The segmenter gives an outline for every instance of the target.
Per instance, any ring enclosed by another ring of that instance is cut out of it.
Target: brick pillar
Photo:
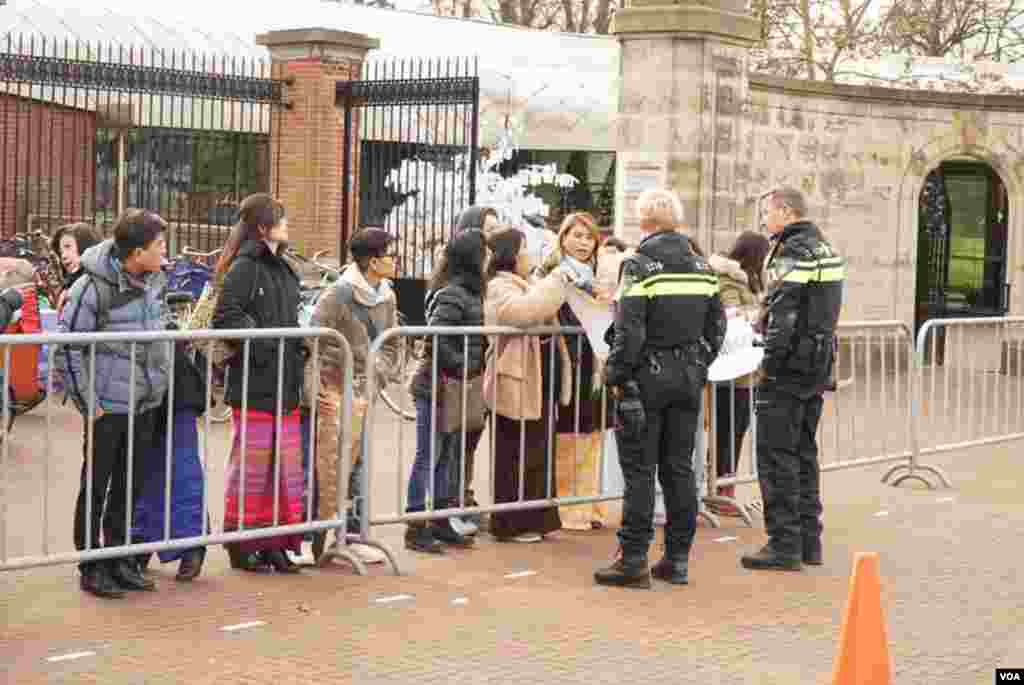
[[[341,112],[335,106],[336,83],[359,79],[367,51],[379,47],[379,40],[364,35],[318,28],[268,32],[257,36],[256,43],[270,50],[274,78],[290,80],[287,90],[288,107],[275,112],[271,127],[271,188],[286,206],[292,245],[298,252],[309,255],[320,250],[329,250],[331,255],[343,262],[345,255],[338,255],[341,232],[343,132]],[[358,175],[355,171],[349,185],[353,193],[358,193]]]

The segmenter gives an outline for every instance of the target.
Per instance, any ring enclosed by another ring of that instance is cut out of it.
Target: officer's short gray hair
[[[682,204],[675,192],[665,189],[651,189],[643,192],[636,201],[636,210],[641,223],[648,223],[662,229],[673,229],[682,225],[684,221],[684,212]]]
[[[804,196],[802,192],[792,187],[787,186],[776,189],[772,191],[768,194],[768,198],[776,207],[789,208],[800,218],[807,216],[807,204]]]

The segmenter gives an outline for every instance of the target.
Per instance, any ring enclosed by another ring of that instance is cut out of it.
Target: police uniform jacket
[[[675,231],[654,233],[643,240],[635,253],[624,260],[617,297],[618,307],[613,331],[606,378],[609,385],[616,386],[637,378],[638,371],[647,364],[649,352],[663,350],[687,350],[696,352],[694,360],[706,368],[717,355],[724,339],[726,324],[723,308],[719,296],[719,279],[705,259],[694,252],[687,237]]]
[[[778,236],[766,262],[764,280],[766,287],[763,321],[765,355],[762,367],[765,379],[799,394],[818,392],[829,384],[834,360],[834,339],[842,304],[845,263],[815,225],[808,221],[799,221],[786,226]]]

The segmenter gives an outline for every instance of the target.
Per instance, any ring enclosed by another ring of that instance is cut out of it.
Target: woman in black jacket
[[[425,511],[428,496],[433,500],[435,510],[458,505],[458,495],[449,491],[450,473],[457,470],[456,481],[461,480],[462,462],[458,457],[469,444],[473,433],[460,431],[445,433],[433,430],[432,420],[435,413],[441,419],[440,404],[441,386],[432,382],[435,355],[438,375],[442,381],[455,382],[477,378],[483,371],[484,336],[439,335],[428,339],[424,357],[412,381],[411,390],[417,413],[417,448],[408,488],[407,512]],[[476,228],[459,232],[446,248],[443,285],[429,295],[427,306],[428,326],[483,326],[483,265],[486,248],[483,233]],[[472,540],[453,529],[449,519],[428,525],[423,522],[410,523],[405,538],[406,547],[411,550],[439,554],[444,552],[444,543],[465,547],[472,545]],[[467,406],[483,403],[481,398],[467,398]],[[434,473],[430,473],[431,458],[435,463]]]
[[[467,431],[464,447],[461,440],[450,442],[449,448],[454,452],[449,461],[449,479],[448,492],[453,507],[460,503],[459,494],[461,489],[465,506],[472,507],[478,506],[472,486],[475,462],[475,453],[483,431]],[[456,236],[466,230],[475,229],[482,230],[485,236],[500,225],[497,212],[494,208],[480,205],[473,205],[466,208],[460,213],[455,230]],[[434,297],[448,282],[447,256],[444,250],[429,278],[425,302],[425,308],[429,313]],[[483,518],[478,513],[453,520],[452,524],[459,524],[458,530],[464,534],[473,535],[478,531]],[[486,338],[482,338],[482,345],[486,346]],[[461,460],[455,459],[461,456]]]
[[[240,517],[245,529],[301,523],[303,519],[303,479],[300,419],[298,411],[305,353],[299,338],[250,340],[248,366],[243,361],[245,346],[239,342],[235,356],[229,361],[226,403],[233,408],[234,439],[227,472],[224,530],[240,529]],[[214,276],[224,281],[213,321],[213,329],[288,328],[298,327],[299,277],[283,257],[288,231],[283,204],[263,193],[248,196],[240,206],[240,222],[233,228]],[[300,552],[302,535],[272,537],[226,545],[233,567],[253,571],[267,570],[268,565],[280,572],[293,573],[299,570],[284,551]],[[276,452],[279,400],[280,404],[280,453]],[[274,514],[275,488],[279,491],[277,520]],[[242,440],[245,444],[245,469],[242,473]],[[243,398],[244,374],[249,378]],[[279,481],[273,478],[279,462]]]

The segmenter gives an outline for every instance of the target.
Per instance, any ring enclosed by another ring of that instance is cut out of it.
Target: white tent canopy
[[[317,27],[363,33],[380,39],[382,48],[370,54],[371,59],[414,57],[478,57],[481,82],[481,144],[493,145],[508,116],[521,146],[532,148],[592,150],[614,150],[612,123],[617,100],[618,46],[610,37],[543,32],[397,10],[386,10],[322,0],[291,0],[285,3],[220,3],[203,0],[148,1],[144,0],[108,0],[102,4],[85,4],[78,0],[12,0],[0,9],[0,22],[17,41],[20,34],[56,39],[61,51],[65,40],[90,44],[137,46],[152,50],[252,60],[268,58],[266,49],[255,44],[255,36],[269,31]],[[176,66],[191,68],[192,63]]]

